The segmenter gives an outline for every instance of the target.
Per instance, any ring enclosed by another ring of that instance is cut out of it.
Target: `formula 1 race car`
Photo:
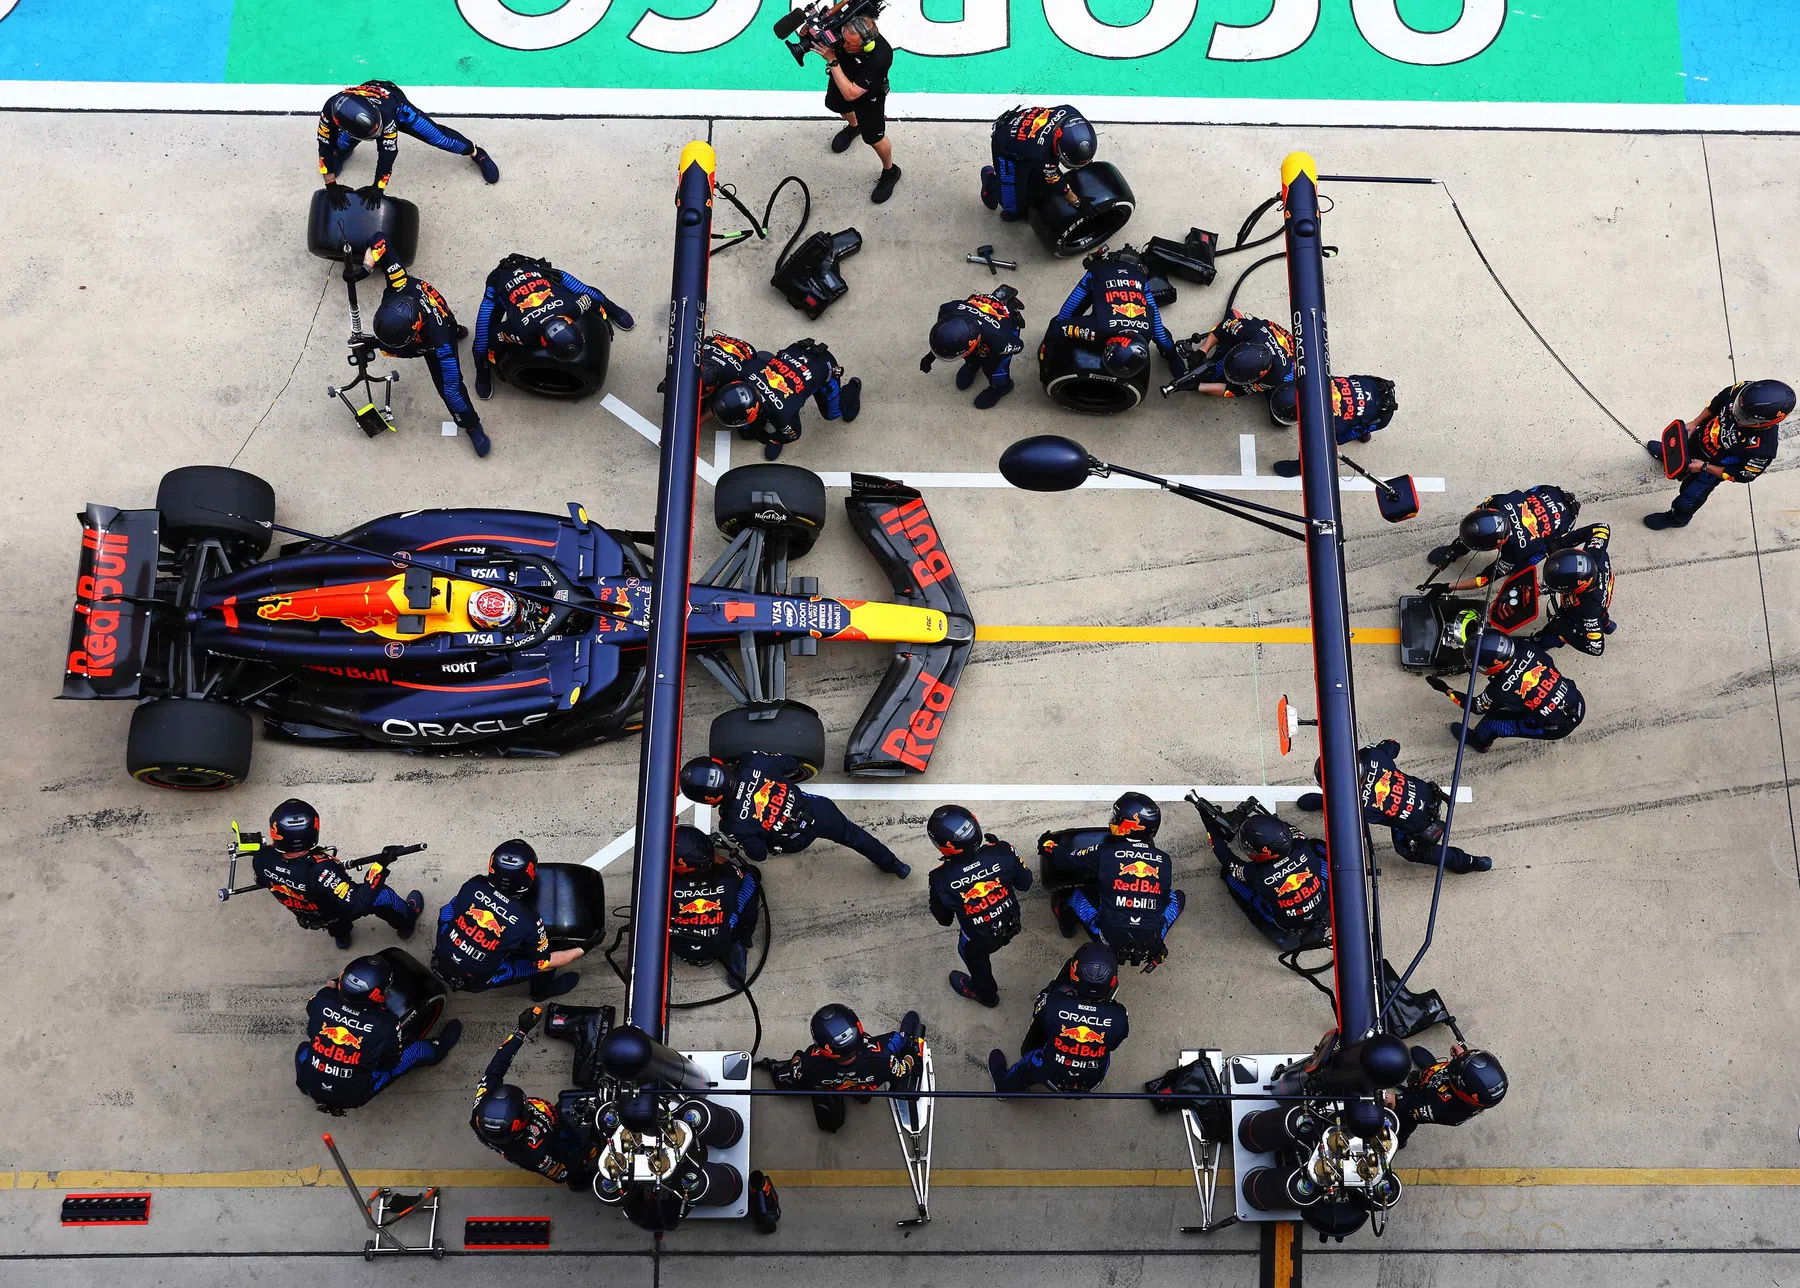
[[[338,537],[303,535],[263,563],[275,525],[273,488],[241,470],[193,465],[163,476],[154,510],[121,510],[90,504],[82,516],[83,544],[62,697],[138,700],[127,741],[127,770],[144,783],[192,791],[229,787],[248,776],[254,709],[263,713],[266,735],[323,746],[545,757],[635,733],[640,726],[651,610],[649,534],[604,529],[573,503],[566,516],[493,509],[417,510],[380,517]],[[882,478],[855,474],[845,509],[903,603],[821,598],[813,578],[790,576],[789,565],[812,549],[827,517],[823,482],[808,470],[762,463],[726,472],[715,488],[715,522],[731,543],[689,591],[688,647],[739,705],[713,721],[711,753],[728,759],[756,749],[795,756],[811,775],[824,763],[824,729],[815,711],[786,697],[786,654],[813,654],[820,639],[894,643],[893,662],[850,736],[844,766],[852,775],[897,776],[926,769],[974,637],[974,621],[926,505],[915,490]]]

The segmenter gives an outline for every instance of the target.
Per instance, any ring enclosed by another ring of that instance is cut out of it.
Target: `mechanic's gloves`
[[[371,184],[356,190],[356,195],[360,198],[365,209],[371,212],[379,211],[383,197],[382,191],[378,186]]]
[[[1448,697],[1460,707],[1463,705],[1463,695],[1447,683],[1441,676],[1427,676],[1427,682],[1432,688]]]
[[[543,1015],[543,1006],[539,1005],[528,1008],[520,1013],[516,1027],[519,1033],[529,1036],[537,1026]]]
[[[385,884],[387,873],[385,866],[379,863],[375,863],[368,866],[366,881],[369,888],[378,890]]]
[[[475,378],[475,394],[484,401],[492,398],[492,384],[491,373],[486,363],[480,363],[477,367]]]
[[[936,358],[935,352],[928,351],[926,355],[920,360],[919,368],[921,372],[929,373],[931,370]]]
[[[333,181],[324,185],[328,201],[334,211],[340,211],[348,210],[350,199],[350,194],[343,185]]]

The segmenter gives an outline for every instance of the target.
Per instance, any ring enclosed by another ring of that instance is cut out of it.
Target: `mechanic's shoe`
[[[883,870],[899,879],[904,880],[908,878],[912,870],[910,865],[900,861],[894,867]]]
[[[1003,1050],[997,1048],[991,1050],[987,1058],[988,1068],[996,1091],[1000,1090],[1000,1084],[1009,1067]]]
[[[1660,440],[1646,441],[1644,445],[1649,455],[1656,459],[1659,463],[1663,463],[1663,446]]]
[[[1434,568],[1441,569],[1447,566],[1455,557],[1449,545],[1434,548],[1427,556],[1427,561]]]
[[[1475,741],[1472,729],[1466,745],[1471,749],[1483,754],[1487,753],[1491,747],[1491,742],[1485,743]],[[1452,722],[1447,726],[1453,738],[1462,739],[1465,726],[1460,722]]]
[[[1077,915],[1069,908],[1064,906],[1053,908],[1061,935],[1066,939],[1075,937],[1081,924]]]
[[[432,1055],[422,1062],[431,1066],[441,1063],[460,1040],[463,1030],[462,1022],[458,1019],[452,1019],[446,1024],[432,1044],[434,1049]]]
[[[629,332],[635,328],[635,320],[632,314],[615,303],[609,303],[607,310],[607,315],[618,329]]]
[[[1446,860],[1446,871],[1457,874],[1468,874],[1490,871],[1493,865],[1491,857],[1485,856],[1477,856],[1471,855],[1461,862]]]
[[[500,173],[496,164],[485,150],[477,147],[471,158],[481,171],[482,176],[487,184],[495,184],[499,181]]]
[[[1012,390],[1013,386],[1009,384],[1002,386],[990,386],[979,393],[973,401],[973,405],[979,410],[987,410],[992,408]]]
[[[1284,459],[1273,462],[1271,469],[1275,476],[1286,478],[1295,478],[1301,475],[1301,462],[1297,459]]]
[[[467,432],[472,446],[478,457],[486,458],[491,449],[491,441],[482,428],[470,428]]]
[[[983,166],[980,173],[981,185],[981,201],[990,210],[998,210],[1000,205],[997,194],[998,182],[997,172],[993,166]]]
[[[1426,1069],[1436,1062],[1433,1054],[1426,1047],[1415,1045],[1409,1048],[1409,1052],[1413,1065],[1421,1070]]]
[[[972,386],[979,368],[979,363],[969,361],[960,366],[955,377],[956,388],[960,391],[965,391]]]
[[[855,125],[846,125],[833,136],[830,144],[831,152],[840,154],[846,151],[859,134],[859,127]]]
[[[846,424],[854,422],[860,413],[862,385],[860,377],[854,377],[842,384],[840,391],[840,419]]]
[[[1298,797],[1295,803],[1297,808],[1304,812],[1321,812],[1323,808],[1323,797],[1321,792],[1307,792]]]
[[[948,976],[949,984],[952,990],[961,996],[977,1002],[990,1009],[999,1007],[999,999],[997,995],[990,999],[982,996],[974,990],[970,977],[967,973],[959,971],[951,971]]]
[[[346,930],[346,932],[340,936],[334,934],[333,938],[336,948],[340,950],[347,950],[351,947],[353,940],[353,930]]]
[[[405,929],[397,932],[400,939],[410,939],[414,932],[424,907],[424,898],[422,892],[418,890],[413,890],[405,897],[405,902],[412,911],[413,915],[412,920]]]
[[[560,974],[541,974],[534,978],[530,986],[530,996],[534,1002],[541,1002],[567,994],[577,986],[580,976],[579,972],[565,972]]]
[[[1026,216],[1001,210],[999,215],[1003,222],[1019,222],[1025,219]]]
[[[871,201],[876,204],[884,204],[889,200],[895,186],[902,175],[902,169],[897,165],[891,165],[883,170],[871,194]]]
[[[1658,531],[1687,526],[1689,521],[1687,517],[1678,515],[1671,511],[1662,511],[1644,516],[1643,521],[1645,527]]]
[[[487,401],[492,398],[492,382],[491,377],[485,365],[476,376],[475,385],[475,392],[477,397]]]
[[[776,461],[782,453],[784,445],[778,442],[769,442],[764,444],[763,451],[763,456],[766,461]]]

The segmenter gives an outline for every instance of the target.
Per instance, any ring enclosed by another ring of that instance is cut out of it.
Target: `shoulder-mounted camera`
[[[774,34],[783,40],[797,64],[803,64],[805,56],[815,45],[841,48],[843,27],[857,17],[875,17],[883,8],[884,0],[840,0],[830,5],[823,0],[816,0],[811,4],[791,11],[773,26]]]

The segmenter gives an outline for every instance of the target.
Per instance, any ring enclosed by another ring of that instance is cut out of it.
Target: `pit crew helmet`
[[[1517,650],[1512,638],[1491,629],[1483,634],[1470,636],[1464,644],[1464,653],[1470,664],[1485,674],[1493,674],[1503,669],[1514,660]]]
[[[929,343],[931,350],[938,358],[953,359],[968,357],[980,342],[980,326],[965,313],[959,312],[940,318],[931,329]]]
[[[1507,1089],[1506,1075],[1500,1063],[1492,1054],[1480,1049],[1470,1049],[1449,1061],[1448,1073],[1451,1086],[1459,1097],[1484,1109],[1493,1107],[1503,1099]]]
[[[1223,374],[1229,382],[1241,385],[1255,384],[1266,376],[1273,366],[1273,358],[1266,346],[1260,343],[1246,341],[1238,344],[1227,354],[1222,365]]]
[[[493,1144],[506,1144],[518,1139],[525,1131],[526,1098],[521,1088],[512,1084],[504,1084],[486,1092],[475,1109],[475,1130],[483,1140]]]
[[[1142,340],[1134,336],[1116,336],[1108,338],[1103,348],[1101,360],[1102,366],[1109,374],[1121,379],[1129,379],[1143,372],[1149,363],[1149,349]]]
[[[830,1003],[816,1010],[810,1021],[810,1032],[815,1045],[824,1048],[839,1060],[848,1060],[853,1056],[863,1036],[863,1028],[856,1014],[848,1007],[839,1003]]]
[[[937,807],[927,821],[927,835],[943,855],[952,856],[965,854],[979,846],[982,836],[981,827],[975,815],[963,806],[950,804]]]
[[[537,856],[533,847],[522,839],[515,838],[503,842],[492,852],[489,862],[489,877],[495,888],[507,894],[518,896],[529,893],[536,883]]]
[[[1497,509],[1481,508],[1470,513],[1460,522],[1459,535],[1462,542],[1472,550],[1489,551],[1498,549],[1507,539],[1511,532],[1511,525],[1506,515]]]
[[[1122,794],[1114,803],[1109,826],[1112,834],[1120,836],[1137,836],[1146,841],[1153,840],[1160,826],[1161,814],[1159,805],[1145,794],[1133,791]]]
[[[1075,115],[1057,128],[1052,140],[1057,160],[1064,168],[1075,169],[1092,162],[1097,150],[1097,135],[1091,124],[1083,118]]]
[[[373,321],[374,334],[383,346],[391,350],[403,347],[414,339],[422,324],[422,315],[418,303],[408,294],[395,294],[384,300],[375,313]]]
[[[674,836],[673,851],[674,866],[676,871],[685,874],[693,873],[711,865],[715,857],[711,839],[705,832],[695,826],[683,824],[676,827]]]
[[[760,408],[760,402],[754,390],[744,381],[734,381],[721,387],[714,396],[712,402],[713,414],[720,424],[730,428],[746,428],[756,421]]]
[[[1297,387],[1291,382],[1277,386],[1268,393],[1269,411],[1272,419],[1280,424],[1288,426],[1296,425],[1298,419],[1297,396]]]
[[[564,362],[578,361],[584,349],[584,341],[580,328],[561,315],[551,317],[542,324],[541,337],[544,349],[553,357]]]
[[[1291,853],[1294,841],[1292,829],[1283,821],[1271,814],[1257,813],[1245,819],[1238,829],[1236,840],[1239,851],[1249,860],[1263,862],[1284,858]]]
[[[1766,427],[1781,422],[1796,406],[1795,391],[1784,382],[1773,380],[1755,380],[1747,383],[1734,398],[1731,407],[1733,418],[1740,425],[1752,428]]]
[[[381,117],[376,108],[365,98],[348,92],[339,92],[330,102],[328,115],[336,126],[356,139],[367,141],[375,139],[381,130]]]
[[[730,784],[730,777],[723,762],[713,757],[696,757],[683,766],[679,775],[679,785],[683,795],[698,803],[717,804],[724,800]]]
[[[291,798],[279,804],[271,813],[268,822],[270,842],[277,851],[285,855],[292,855],[309,851],[318,844],[320,821],[318,813],[309,803],[297,798]]]
[[[1572,593],[1582,591],[1590,587],[1598,575],[1598,563],[1590,553],[1580,550],[1570,549],[1556,552],[1547,557],[1542,566],[1542,578],[1545,588],[1562,593]]]
[[[368,1007],[385,1005],[392,982],[392,970],[387,962],[376,956],[362,956],[348,963],[339,978],[338,991],[345,1004],[355,1011]]]
[[[1069,961],[1065,971],[1065,980],[1078,997],[1092,1002],[1113,998],[1118,985],[1118,961],[1113,949],[1105,943],[1094,941],[1080,947]]]

